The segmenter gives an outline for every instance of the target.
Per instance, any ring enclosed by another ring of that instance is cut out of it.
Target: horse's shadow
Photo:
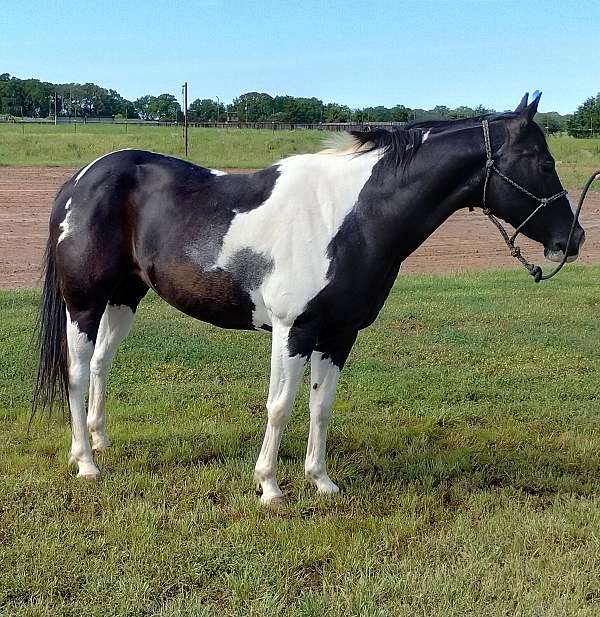
[[[600,474],[591,462],[571,456],[563,451],[555,452],[531,448],[505,449],[468,446],[453,447],[444,442],[443,435],[436,439],[431,437],[408,444],[404,448],[350,442],[340,435],[332,438],[328,448],[328,461],[331,475],[342,489],[360,491],[361,487],[377,485],[381,487],[427,492],[457,488],[469,491],[477,491],[510,488],[529,496],[548,497],[563,493],[589,495],[600,492]],[[221,443],[211,441],[209,437],[177,434],[164,438],[157,436],[134,437],[119,445],[110,459],[110,469],[146,473],[162,473],[174,468],[187,469],[232,463],[251,469],[261,443],[255,434],[249,433]],[[280,453],[280,459],[286,469],[303,469],[305,441],[299,436],[283,442]],[[282,473],[281,483],[290,482]]]

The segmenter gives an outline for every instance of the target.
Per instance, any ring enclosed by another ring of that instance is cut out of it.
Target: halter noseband
[[[549,197],[543,198],[538,197],[504,174],[496,165],[493,158],[488,120],[482,120],[482,125],[486,156],[486,173],[483,190],[482,202],[483,212],[498,229],[510,250],[512,256],[519,260],[534,278],[535,282],[549,279],[559,271],[567,260],[567,251],[571,241],[581,208],[590,185],[595,179],[600,177],[600,171],[595,172],[588,180],[582,194],[575,214],[566,245],[562,261],[549,275],[543,275],[541,267],[529,262],[522,256],[520,248],[514,244],[516,238],[526,224],[548,204],[567,195],[567,191],[563,190]],[[486,205],[487,189],[492,172],[496,173],[499,177],[519,191],[539,204],[533,211],[521,224],[517,226],[513,234],[509,236],[507,231]]]

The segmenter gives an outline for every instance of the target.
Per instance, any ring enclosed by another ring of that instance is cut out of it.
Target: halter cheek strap
[[[589,187],[594,180],[600,177],[600,170],[594,173],[587,182],[580,199],[572,224],[561,263],[548,275],[543,275],[542,268],[529,262],[522,256],[520,248],[514,244],[516,238],[526,224],[532,219],[544,208],[549,204],[567,195],[567,191],[563,190],[549,197],[539,198],[507,176],[496,166],[493,158],[488,120],[482,120],[482,125],[486,157],[486,172],[483,190],[482,202],[483,212],[498,229],[510,250],[512,256],[519,260],[534,278],[535,282],[549,279],[559,271],[567,260],[567,252],[578,220],[579,214]],[[515,230],[511,237],[500,222],[486,205],[488,183],[493,172],[506,182],[525,195],[539,204]]]

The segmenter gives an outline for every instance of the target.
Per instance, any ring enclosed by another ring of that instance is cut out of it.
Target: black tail
[[[44,259],[44,283],[42,297],[36,326],[37,336],[37,345],[39,356],[37,375],[34,385],[32,405],[32,419],[38,411],[50,411],[57,404],[64,409],[64,404],[68,399],[68,364],[66,330],[66,307],[60,289],[56,268],[54,242],[49,238],[46,248]]]

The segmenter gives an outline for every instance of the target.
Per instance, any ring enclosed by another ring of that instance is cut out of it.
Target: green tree
[[[476,115],[475,111],[473,108],[466,106],[460,106],[449,111],[449,119],[459,119],[472,117]]]
[[[474,115],[477,116],[488,115],[486,114],[494,113],[495,110],[486,107],[480,104],[474,109]]]
[[[211,99],[195,99],[190,105],[188,109],[188,117],[191,122],[213,122],[218,120],[225,121],[226,115],[225,107],[222,103],[218,103]]]
[[[347,106],[334,103],[329,103],[324,106],[323,115],[323,121],[329,123],[340,123],[352,121],[352,110]]]
[[[444,120],[450,119],[450,110],[447,106],[441,105],[436,105],[431,111],[435,119]]]
[[[133,104],[136,111],[140,118],[144,120],[151,120],[149,108],[150,101],[154,98],[150,95],[143,95],[134,101]]]
[[[545,132],[550,134],[560,132],[566,131],[570,115],[561,115],[556,112],[545,112],[543,113],[537,113],[534,120],[543,128]]]
[[[390,117],[392,121],[397,122],[407,122],[411,119],[412,113],[412,109],[408,108],[403,105],[396,105],[390,109]]]
[[[378,106],[376,107],[367,107],[362,110],[362,122],[390,122],[392,118],[391,110],[384,106]]]
[[[239,121],[260,122],[269,120],[274,111],[273,104],[273,97],[267,93],[249,92],[241,95],[232,102],[233,112],[237,117]]]
[[[591,137],[595,133],[600,132],[600,92],[598,94],[587,99],[584,103],[580,105],[567,124],[569,135],[577,137]]]
[[[151,119],[161,121],[175,121],[178,117],[181,111],[181,108],[175,96],[167,93],[154,97],[150,97],[147,107],[147,112],[150,118]]]

